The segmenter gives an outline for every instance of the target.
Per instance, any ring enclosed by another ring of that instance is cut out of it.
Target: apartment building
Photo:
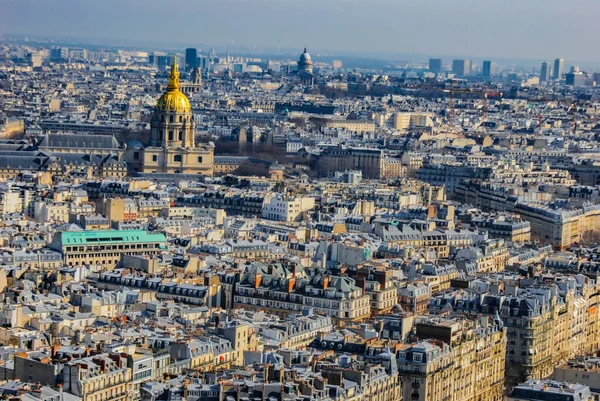
[[[287,222],[293,222],[298,221],[302,218],[302,214],[313,209],[315,205],[315,199],[311,197],[305,197],[307,196],[292,198],[285,198],[274,196],[266,203],[264,205],[262,212],[262,217],[271,220]]]
[[[476,320],[450,320],[434,318],[417,323],[417,337],[429,339],[410,345],[405,345],[399,350],[398,369],[403,382],[403,398],[414,400],[492,400],[499,401],[503,399],[505,363],[504,356],[506,349],[506,330],[499,319],[486,317]]]
[[[573,359],[555,367],[554,372],[551,378],[556,381],[561,382],[579,383],[590,387],[590,390],[596,393],[600,393],[600,359],[593,357],[578,357],[580,358]]]
[[[396,401],[402,399],[401,381],[397,374],[394,361],[394,366],[386,368],[382,365],[390,361],[383,361],[382,364],[370,364],[363,367],[346,366],[345,363],[340,367],[329,366],[322,368],[321,373],[327,378],[327,382],[332,385],[337,385],[347,389],[345,394],[339,394],[344,399],[362,401],[374,400],[385,401]],[[353,388],[345,385],[348,381],[356,383],[357,386]],[[388,358],[394,356],[387,353]]]
[[[520,201],[518,197],[496,185],[467,182],[463,182],[455,189],[459,201],[471,204],[484,210],[499,211],[506,211],[517,214],[524,220],[530,223],[531,231],[530,238],[539,240],[549,243],[557,248],[564,249],[576,242],[586,242],[588,234],[600,231],[600,205],[589,203],[567,205],[561,204],[537,203]]]
[[[394,306],[398,303],[398,291],[395,282],[391,280],[392,275],[390,271],[376,270],[363,275],[359,272],[356,277],[358,284],[364,285],[365,292],[369,297],[371,301],[370,307],[372,316],[385,314],[391,311]]]
[[[280,322],[275,322],[259,329],[259,333],[265,338],[269,339],[275,345],[281,348],[292,349],[304,349],[321,333],[327,333],[332,332],[334,328],[331,317],[314,314],[312,308],[308,308],[303,310],[300,315],[291,315],[287,320]]]
[[[506,216],[502,215],[497,217],[473,217],[470,221],[471,227],[476,227],[481,231],[486,232],[492,238],[500,238],[513,244],[526,243],[531,240],[531,223],[516,216]]]
[[[416,314],[422,314],[426,313],[431,295],[431,291],[428,285],[424,282],[412,282],[401,285],[398,290],[399,303],[403,310],[409,312]]]
[[[375,132],[376,127],[374,121],[360,120],[329,120],[324,124],[328,128],[333,128],[344,129],[349,131],[362,133],[365,132]]]
[[[532,400],[547,401],[559,399],[566,401],[591,401],[596,399],[590,390],[589,386],[583,384],[566,382],[558,382],[551,380],[540,380],[532,379],[515,387],[511,393],[507,398],[507,401],[519,401]]]
[[[243,274],[239,283],[235,286],[234,301],[235,307],[258,311],[263,310],[284,317],[297,313],[306,307],[311,307],[315,312],[330,316],[335,323],[342,324],[346,321],[354,321],[367,318],[370,314],[370,298],[356,283],[353,278],[325,275],[317,275],[311,278],[288,277],[259,270]]]
[[[510,256],[509,252],[504,240],[499,239],[493,240],[489,239],[476,246],[470,247],[459,250],[456,255],[457,267],[463,271],[467,271],[466,264],[471,263],[473,264],[477,272],[495,272],[504,270]]]
[[[82,401],[91,401],[110,400],[123,401],[133,399],[132,370],[127,367],[127,358],[120,355],[112,354],[101,354],[91,357],[89,357],[66,363],[63,367],[63,387],[64,391],[69,392],[82,398]]]
[[[429,312],[441,314],[452,313],[473,315],[482,314],[493,315],[498,314],[507,330],[506,375],[508,384],[515,385],[524,380],[550,376],[555,366],[572,358],[590,351],[590,333],[598,333],[598,321],[594,301],[589,297],[594,288],[581,276],[574,278],[557,276],[551,280],[519,287],[518,281],[511,281],[508,277],[504,281],[490,283],[493,294],[489,293],[484,295],[464,293],[444,294],[432,299],[429,306]]]

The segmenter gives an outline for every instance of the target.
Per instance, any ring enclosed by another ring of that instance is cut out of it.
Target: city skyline
[[[104,40],[108,42],[158,44],[185,47],[203,45],[257,49],[288,49],[307,46],[315,51],[364,56],[368,57],[410,55],[449,57],[467,57],[475,59],[550,60],[560,57],[574,63],[600,63],[600,57],[586,50],[593,47],[592,22],[585,24],[600,6],[588,0],[576,0],[567,4],[558,0],[525,2],[512,0],[502,6],[494,4],[477,5],[471,0],[448,2],[432,0],[423,4],[407,1],[380,0],[373,2],[335,0],[322,4],[310,0],[300,3],[266,0],[204,2],[200,4],[187,0],[178,2],[178,8],[152,0],[146,2],[128,1],[122,4],[112,0],[82,5],[72,0],[34,2],[27,0],[17,2],[1,0],[0,34],[81,38],[85,40]],[[181,9],[181,17],[165,19],[164,15],[177,14]],[[156,25],[162,26],[157,34]],[[504,29],[509,22],[511,29]],[[570,35],[556,34],[562,31]]]
[[[505,0],[500,2],[461,0],[0,0],[0,401],[600,401],[600,57],[593,53],[595,16],[600,7],[589,0]]]

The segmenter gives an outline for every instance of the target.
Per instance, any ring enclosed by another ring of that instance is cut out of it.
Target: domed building
[[[313,63],[310,55],[305,47],[303,54],[302,53],[298,62],[298,76],[302,85],[307,86],[312,86],[314,83],[313,67]]]
[[[147,173],[178,174],[194,174],[213,175],[214,151],[213,146],[195,146],[195,124],[190,103],[186,95],[180,90],[181,88],[176,60],[174,60],[166,92],[158,99],[151,122],[151,129],[149,146],[141,148],[136,147],[128,149],[128,163],[133,171]]]
[[[304,47],[304,52],[302,53],[298,62],[298,71],[301,72],[306,72],[312,74],[313,72],[313,63],[310,54],[307,53],[307,49],[305,48]]]

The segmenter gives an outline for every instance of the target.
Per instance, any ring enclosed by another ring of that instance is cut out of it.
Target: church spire
[[[176,56],[174,56],[173,63],[170,74],[169,80],[168,87],[167,86],[168,91],[177,90],[179,90],[180,86],[179,77],[179,72],[178,72]]]

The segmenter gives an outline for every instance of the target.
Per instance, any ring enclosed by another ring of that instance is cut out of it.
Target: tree
[[[600,245],[600,232],[596,231],[587,231],[585,232],[584,232],[581,238],[580,245],[587,246],[596,246]]]
[[[236,169],[234,173],[239,176],[260,176],[269,177],[269,168],[264,164],[253,163],[247,160],[241,163],[239,167]]]
[[[289,118],[289,122],[294,124],[298,127],[301,128],[305,127],[307,122],[305,118],[300,117]]]
[[[147,145],[150,137],[150,130],[134,130],[127,128],[123,128],[116,136],[117,140],[122,143],[126,143],[133,140],[136,140],[140,142],[145,145]]]

